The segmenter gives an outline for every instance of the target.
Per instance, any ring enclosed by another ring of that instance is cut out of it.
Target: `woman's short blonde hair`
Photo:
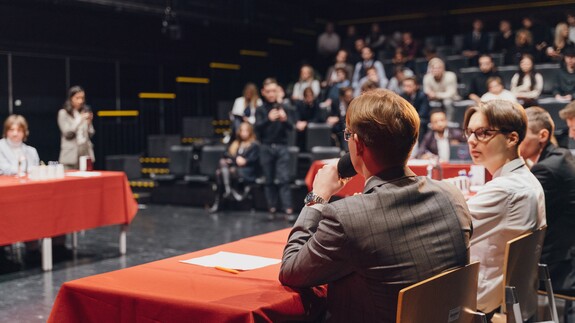
[[[348,131],[355,133],[358,137],[371,151],[381,164],[391,166],[405,164],[411,153],[412,149],[418,138],[419,133],[420,121],[417,111],[411,104],[400,96],[388,90],[379,89],[366,92],[356,98],[351,102],[346,115],[346,122],[349,127]]]
[[[15,114],[11,114],[5,121],[4,124],[3,137],[6,138],[7,136],[8,131],[13,125],[17,125],[22,130],[24,134],[24,139],[23,139],[25,142],[29,135],[29,131],[28,124],[26,120],[23,116]]]

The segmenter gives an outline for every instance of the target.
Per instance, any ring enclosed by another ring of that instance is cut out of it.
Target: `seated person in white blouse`
[[[39,164],[39,156],[36,149],[23,143],[25,142],[29,134],[28,126],[27,122],[23,116],[14,114],[9,116],[4,123],[3,137],[0,141],[0,173],[4,175],[14,175],[19,172],[27,172],[27,168],[30,166]]]
[[[523,106],[526,107],[537,105],[537,99],[541,94],[544,83],[543,76],[535,71],[533,57],[528,54],[524,54],[521,59],[519,65],[519,71],[512,76],[511,83],[511,87],[510,91],[520,100],[523,101]]]
[[[502,79],[498,76],[488,77],[487,84],[488,92],[484,94],[481,98],[481,102],[485,102],[493,100],[503,100],[513,102],[517,102],[516,96],[510,91],[505,89],[503,83]]]
[[[493,100],[470,108],[465,112],[464,127],[471,156],[475,164],[483,165],[494,178],[485,184],[467,203],[472,217],[473,229],[470,251],[472,262],[480,261],[477,305],[479,310],[490,315],[503,303],[503,268],[505,248],[507,241],[537,229],[546,224],[545,199],[542,186],[519,155],[519,146],[525,137],[527,130],[527,117],[524,109],[520,104],[501,100]]]

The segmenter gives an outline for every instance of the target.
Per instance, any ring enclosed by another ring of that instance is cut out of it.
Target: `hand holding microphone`
[[[338,164],[326,164],[316,173],[313,183],[313,192],[321,197],[328,202],[332,195],[336,193],[347,183],[347,179],[354,176],[356,172],[351,161],[349,153],[339,159]]]

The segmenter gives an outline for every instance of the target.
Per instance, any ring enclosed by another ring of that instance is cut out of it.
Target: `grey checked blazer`
[[[471,230],[471,218],[463,195],[451,184],[416,176],[409,168],[399,167],[370,178],[366,183],[363,194],[345,198],[324,206],[321,212],[315,207],[304,207],[293,228],[284,252],[279,279],[283,284],[294,287],[307,287],[328,284],[327,311],[326,320],[336,322],[395,322],[398,292],[402,288],[451,268],[466,265],[469,260],[469,241]]]

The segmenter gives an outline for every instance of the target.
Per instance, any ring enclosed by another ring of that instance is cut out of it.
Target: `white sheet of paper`
[[[232,269],[243,270],[251,270],[275,264],[280,263],[282,259],[269,258],[257,256],[220,251],[220,252],[210,255],[180,261],[180,262],[208,267],[213,267],[218,266]]]
[[[100,172],[88,171],[77,171],[73,172],[69,172],[65,173],[65,176],[78,177],[94,177],[101,176],[101,174]]]

